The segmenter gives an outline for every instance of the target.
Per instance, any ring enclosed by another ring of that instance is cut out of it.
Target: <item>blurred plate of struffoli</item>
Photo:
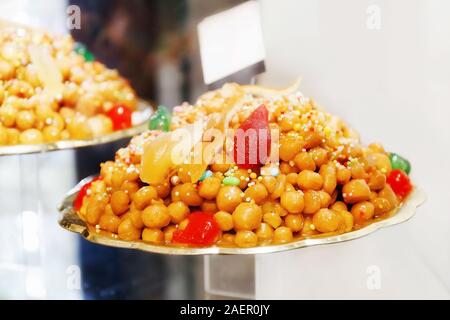
[[[81,43],[76,43],[70,35],[52,34],[42,30],[25,27],[0,21],[0,155],[26,154],[84,147],[110,142],[135,135],[145,130],[153,109],[149,103],[139,99],[128,81],[119,74],[117,70],[109,68],[97,61],[92,53]]]

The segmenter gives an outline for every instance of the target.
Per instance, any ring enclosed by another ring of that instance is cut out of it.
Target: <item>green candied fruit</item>
[[[149,125],[149,129],[152,130],[156,130],[169,131],[170,127],[170,114],[168,110],[165,106],[159,106],[157,110],[150,118]]]
[[[240,182],[239,178],[231,176],[229,177],[225,177],[222,182],[224,185],[229,186],[236,186],[240,184]]]
[[[74,50],[77,54],[82,55],[86,62],[91,62],[95,60],[95,57],[92,52],[90,52],[84,44],[77,42],[76,42],[74,46]]]
[[[213,176],[213,175],[212,171],[208,170],[206,170],[202,175],[199,180],[200,181],[202,181],[209,177]]]
[[[407,174],[409,174],[411,170],[411,166],[409,161],[399,155],[395,153],[390,153],[389,156],[391,164],[392,170],[399,169],[403,171]]]

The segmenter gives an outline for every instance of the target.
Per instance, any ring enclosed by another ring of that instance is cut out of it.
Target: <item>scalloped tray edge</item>
[[[393,216],[370,224],[363,228],[357,230],[342,234],[320,238],[314,238],[304,239],[284,244],[254,247],[248,248],[222,247],[215,246],[202,248],[182,247],[178,247],[148,244],[141,241],[124,241],[119,239],[115,239],[95,232],[91,232],[73,209],[72,202],[81,187],[93,177],[87,177],[81,181],[72,189],[67,194],[58,209],[60,213],[58,221],[61,227],[69,231],[77,233],[90,242],[112,247],[141,250],[146,252],[163,254],[178,255],[208,255],[225,254],[229,255],[234,254],[256,254],[280,252],[318,245],[338,243],[356,239],[370,234],[381,228],[392,226],[405,222],[414,216],[417,208],[426,201],[426,196],[424,192],[416,187],[398,211]]]

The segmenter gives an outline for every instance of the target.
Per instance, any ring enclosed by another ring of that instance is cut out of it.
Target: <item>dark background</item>
[[[195,25],[204,17],[244,1],[206,1],[168,0],[162,1],[126,0],[71,0],[70,4],[78,5],[81,9],[81,29],[72,31],[73,38],[86,45],[96,58],[111,68],[117,68],[123,77],[128,79],[141,98],[158,104],[163,94],[157,90],[162,87],[158,82],[158,69],[162,64],[171,66],[178,71],[176,95],[184,101],[194,101],[194,87],[198,90],[205,90],[200,76],[201,71]],[[80,240],[80,263],[82,271],[83,294],[86,299],[124,299],[203,298],[202,257],[166,256],[145,253],[129,250],[104,247]],[[76,154],[77,174],[79,180],[87,176],[97,173],[101,162],[113,158],[116,150],[127,143],[127,139],[115,143],[78,150]]]

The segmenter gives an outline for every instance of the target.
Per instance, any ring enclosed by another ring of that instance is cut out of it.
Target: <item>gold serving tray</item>
[[[136,135],[144,131],[148,128],[148,121],[153,112],[153,108],[147,101],[140,100],[138,103],[137,110],[133,114],[133,126],[127,129],[113,132],[109,134],[96,137],[86,140],[63,140],[51,143],[26,145],[22,144],[7,146],[0,146],[0,156],[25,154],[40,153],[52,151],[71,149],[86,147],[95,145],[108,143]]]
[[[60,214],[58,223],[66,230],[78,233],[90,242],[112,247],[141,250],[146,252],[175,255],[205,255],[228,254],[251,254],[272,253],[279,252],[317,245],[336,243],[352,240],[368,235],[381,228],[399,224],[408,220],[413,217],[417,209],[426,199],[425,193],[419,189],[415,188],[397,212],[388,218],[374,222],[360,229],[350,232],[338,235],[327,236],[304,239],[284,244],[263,246],[248,248],[224,247],[215,246],[198,248],[158,245],[154,245],[139,241],[125,241],[112,237],[104,232],[90,228],[81,220],[73,208],[73,201],[81,187],[92,179],[92,176],[84,179],[68,192],[58,209]]]

